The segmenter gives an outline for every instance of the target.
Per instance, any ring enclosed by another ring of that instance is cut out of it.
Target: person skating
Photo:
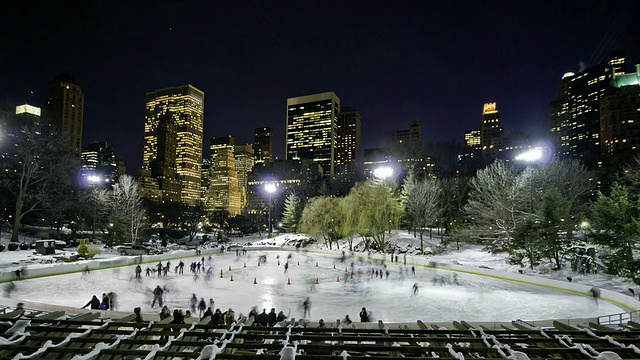
[[[163,305],[163,301],[162,297],[163,293],[164,292],[162,288],[161,289],[159,285],[153,290],[153,293],[154,297],[151,305],[152,309],[155,305],[156,301],[157,301],[159,306],[161,306]]]
[[[204,299],[205,298],[201,298],[198,304],[198,308],[200,316],[202,317],[202,315],[205,311],[207,307],[207,305]]]
[[[93,295],[92,299],[85,305],[82,307],[81,308],[83,309],[87,307],[88,306],[90,306],[90,309],[99,310],[101,305],[100,301],[96,295]]]
[[[304,300],[303,305],[303,317],[305,320],[308,314],[310,317],[310,312],[311,302],[309,297],[308,297]]]
[[[141,275],[142,269],[140,265],[137,265],[135,269],[135,277],[137,278],[141,278]]]
[[[190,301],[190,308],[193,313],[194,311],[195,313],[198,302],[198,301],[197,297],[195,293],[193,293],[191,298]]]
[[[419,287],[417,283],[414,283],[412,287],[413,296],[414,295],[416,295],[418,293]]]
[[[360,313],[359,314],[361,323],[362,322],[369,322],[369,317],[367,311],[365,307],[362,307],[362,309]]]
[[[346,325],[350,325],[354,322],[349,318],[349,315],[346,315],[344,320],[343,321]]]

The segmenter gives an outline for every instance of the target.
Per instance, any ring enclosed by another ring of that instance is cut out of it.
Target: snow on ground
[[[388,321],[413,321],[417,318],[432,321],[464,320],[469,321],[507,321],[516,319],[533,320],[560,318],[593,317],[627,311],[605,301],[598,304],[589,297],[522,284],[462,273],[455,279],[451,272],[417,266],[415,276],[410,274],[410,264],[415,263],[426,264],[430,262],[481,267],[514,272],[521,270],[534,275],[551,277],[562,280],[570,275],[577,282],[624,292],[634,284],[601,275],[577,275],[566,271],[539,274],[507,264],[504,255],[489,254],[479,246],[466,245],[459,251],[453,250],[441,255],[415,256],[420,241],[405,232],[394,232],[391,240],[402,250],[397,263],[386,262],[390,275],[372,279],[366,272],[385,266],[378,260],[370,260],[365,253],[351,253],[343,246],[330,252],[320,241],[306,248],[311,252],[277,250],[282,246],[292,246],[305,237],[290,234],[268,239],[249,237],[233,239],[245,246],[275,247],[273,251],[253,249],[245,256],[236,256],[234,251],[222,253],[216,251],[206,265],[212,267],[213,275],[208,281],[202,273],[196,278],[188,271],[189,263],[199,261],[201,257],[184,257],[185,275],[177,275],[172,272],[178,260],[173,260],[171,272],[167,278],[152,276],[136,280],[134,276],[134,266],[92,271],[88,274],[77,273],[19,281],[11,298],[75,307],[83,306],[93,296],[112,291],[118,295],[119,311],[127,311],[140,305],[145,313],[159,312],[158,308],[151,309],[151,291],[157,284],[167,289],[165,298],[169,307],[187,309],[192,293],[207,300],[212,297],[223,311],[231,307],[237,312],[247,313],[251,307],[282,310],[294,317],[302,317],[301,304],[307,295],[312,301],[312,320],[342,318],[348,314],[354,321],[363,306],[373,313],[373,318]],[[5,272],[21,267],[44,266],[51,256],[32,255],[31,251],[5,252],[0,255]],[[109,260],[118,255],[114,251],[105,251],[98,257]],[[257,265],[260,254],[267,257],[267,264]],[[285,275],[284,264],[290,253],[289,268]],[[445,284],[433,283],[436,276],[445,280]],[[414,295],[411,288],[417,282],[420,290]],[[383,259],[383,254],[372,253],[371,258]],[[340,254],[344,248],[347,256],[343,263]],[[354,279],[350,279],[352,261],[354,266]],[[435,247],[437,240],[425,244]],[[143,264],[153,269],[155,263]],[[402,265],[407,254],[407,266]],[[313,252],[320,249],[324,254]]]

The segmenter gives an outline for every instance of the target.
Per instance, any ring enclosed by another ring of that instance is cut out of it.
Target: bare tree
[[[512,234],[518,223],[527,213],[527,205],[526,196],[521,179],[517,175],[514,169],[502,161],[496,161],[485,169],[479,170],[470,183],[469,201],[464,209],[470,217],[471,224],[491,229],[495,228],[504,235],[507,242],[511,239]]]
[[[74,172],[78,167],[78,161],[73,155],[67,143],[66,138],[47,127],[41,127],[36,125],[22,127],[15,135],[15,147],[9,150],[2,164],[2,178],[3,186],[14,196],[15,206],[11,241],[18,241],[19,230],[25,216],[45,209],[51,195],[56,193],[55,188],[68,185],[75,179]]]
[[[413,229],[417,230],[420,236],[420,249],[422,254],[424,251],[424,243],[423,236],[426,230],[435,224],[442,212],[439,202],[439,197],[441,190],[438,180],[433,178],[429,178],[420,180],[413,176],[408,176],[403,185],[403,192],[405,200],[405,209],[406,215]]]
[[[118,183],[114,185],[111,195],[111,203],[113,212],[121,222],[126,231],[126,239],[133,244],[137,244],[138,234],[144,224],[145,210],[140,196],[138,192],[138,186],[134,179],[128,175],[122,175]]]

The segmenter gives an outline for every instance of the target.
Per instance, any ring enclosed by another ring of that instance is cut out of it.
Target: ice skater
[[[155,305],[156,301],[158,302],[158,305],[162,307],[163,305],[163,300],[162,296],[164,292],[164,290],[158,285],[153,291],[153,293],[154,297],[151,305],[152,309]]]
[[[413,295],[417,295],[417,294],[419,290],[419,288],[418,283],[414,283],[412,287],[412,291]]]
[[[589,291],[594,299],[595,299],[596,305],[598,305],[598,299],[600,298],[601,294],[600,288],[592,287]]]
[[[309,297],[308,297],[304,300],[303,305],[303,319],[306,319],[308,314],[309,318],[310,316],[310,312],[311,302]]]

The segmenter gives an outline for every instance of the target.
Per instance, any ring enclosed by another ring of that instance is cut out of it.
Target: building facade
[[[397,130],[392,133],[392,142],[398,144],[404,144],[421,141],[421,127],[419,122],[414,121],[410,125],[409,129],[403,130]]]
[[[178,202],[188,206],[196,206],[201,200],[201,173],[203,137],[204,93],[190,84],[162,89],[148,93],[146,97],[145,140],[143,155],[143,169],[151,170],[151,176],[157,179],[160,189],[163,193],[163,201]]]
[[[333,177],[335,174],[336,152],[336,131],[340,106],[340,100],[334,92],[326,92],[317,94],[291,98],[287,99],[286,122],[286,145],[285,152],[286,160],[312,160],[322,167],[323,175]]]
[[[488,162],[495,160],[498,157],[500,149],[504,146],[504,129],[500,124],[500,118],[496,102],[484,103],[481,119],[480,134],[480,146],[484,160]]]
[[[83,115],[84,105],[84,95],[74,76],[70,74],[64,73],[57,76],[50,82],[45,92],[45,98],[43,110],[43,115],[48,122],[58,131],[69,140],[71,148],[79,159],[82,148]]]
[[[234,151],[235,165],[238,178],[238,184],[241,197],[241,207],[244,208],[247,203],[247,193],[248,177],[255,165],[256,161],[252,144],[235,146]]]
[[[360,175],[362,172],[362,159],[361,136],[361,117],[358,111],[350,107],[343,107],[340,111],[336,131],[336,173],[346,175]]]
[[[262,127],[260,128],[256,128],[254,132],[254,140],[253,149],[254,155],[256,159],[256,163],[267,163],[273,161],[272,154],[272,132],[271,127]]]
[[[601,147],[603,160],[618,162],[632,160],[638,153],[640,149],[640,65],[636,65],[634,73],[624,74],[614,74],[611,82],[611,86],[601,101],[600,110],[600,121]]]
[[[600,103],[611,81],[613,74],[625,72],[625,51],[614,51],[598,64],[581,71],[576,74],[570,73],[565,74],[562,79],[557,100],[551,103],[551,136],[555,142],[556,152],[559,157],[580,159],[589,167],[597,167],[600,162],[601,141],[600,136]],[[566,85],[562,83],[566,81]]]

